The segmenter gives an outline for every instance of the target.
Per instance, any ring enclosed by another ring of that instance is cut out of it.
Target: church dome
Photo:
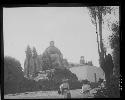
[[[59,49],[55,47],[50,47],[52,46],[48,47],[45,51],[49,53],[50,54],[56,54],[61,55],[61,53]]]
[[[59,49],[54,46],[54,42],[52,40],[50,43],[50,46],[44,51],[50,54],[55,54],[62,55]]]
[[[49,55],[50,58],[47,59],[51,59],[52,66],[56,67],[57,66],[62,66],[63,64],[62,60],[63,62],[63,56],[59,49],[54,46],[54,42],[52,41],[51,40],[50,45],[48,48],[47,47],[44,53],[43,52],[43,56]]]

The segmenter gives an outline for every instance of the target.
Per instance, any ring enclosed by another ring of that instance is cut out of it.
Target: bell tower
[[[84,56],[81,56],[80,60],[80,64],[84,64],[85,63]]]

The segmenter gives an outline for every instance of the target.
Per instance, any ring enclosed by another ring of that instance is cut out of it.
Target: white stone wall
[[[78,80],[82,80],[87,79],[91,82],[95,82],[94,72],[95,74],[96,72],[96,79],[98,82],[99,78],[105,79],[105,76],[102,69],[94,66],[84,65],[83,66],[79,66],[70,68],[70,70],[71,72],[76,74],[78,78]]]
[[[78,67],[74,67],[70,68],[70,71],[75,74],[77,75],[78,79],[79,80],[83,80],[87,79],[87,71],[86,67],[82,66]]]

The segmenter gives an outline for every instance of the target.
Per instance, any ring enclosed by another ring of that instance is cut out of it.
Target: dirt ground
[[[4,95],[4,99],[38,99],[53,98],[64,98],[64,96],[63,95],[59,95],[57,91],[37,91],[35,92],[28,92],[22,93],[12,94]],[[71,98],[93,98],[93,94],[91,93],[95,90],[91,90],[90,93],[91,94],[81,94],[80,91],[82,89],[78,89],[74,90],[70,90],[71,94]]]

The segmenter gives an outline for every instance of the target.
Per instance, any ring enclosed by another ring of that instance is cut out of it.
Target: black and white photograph
[[[47,7],[3,7],[3,32],[4,54],[4,99],[45,99],[74,98],[120,98],[120,59],[120,49],[119,45],[120,33],[120,6],[99,6],[59,7]]]

